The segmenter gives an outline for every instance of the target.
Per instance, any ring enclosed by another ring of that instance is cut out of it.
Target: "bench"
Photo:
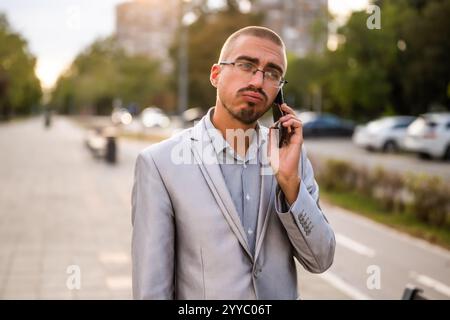
[[[87,147],[92,153],[96,158],[101,158],[105,160],[110,163],[115,163],[117,160],[117,145],[116,141],[117,133],[115,128],[111,127],[97,127],[92,129],[88,130],[87,135],[85,141]]]

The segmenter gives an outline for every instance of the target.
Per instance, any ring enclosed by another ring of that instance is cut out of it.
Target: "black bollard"
[[[44,116],[45,122],[44,120],[45,124],[45,128],[47,129],[50,128],[51,124],[51,111],[47,110],[47,112],[46,110]]]
[[[116,163],[117,157],[117,150],[116,137],[114,136],[109,136],[105,139],[107,139],[106,145],[106,149],[105,158],[108,163],[112,163],[112,164]]]

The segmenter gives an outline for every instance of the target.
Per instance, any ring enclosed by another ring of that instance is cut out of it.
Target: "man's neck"
[[[239,150],[238,146],[242,146],[243,144],[237,143],[235,134],[230,137],[227,137],[226,130],[241,130],[245,132],[249,129],[256,129],[256,123],[251,124],[247,125],[234,118],[224,107],[219,107],[215,106],[213,116],[211,120],[215,128],[219,130],[226,141],[233,147],[234,151],[244,158],[250,144],[250,141],[247,137],[245,140],[245,150]]]

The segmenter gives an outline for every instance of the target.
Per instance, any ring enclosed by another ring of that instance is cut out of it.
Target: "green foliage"
[[[156,104],[163,108],[167,107],[165,96],[167,96],[167,89],[164,75],[159,71],[160,63],[143,56],[127,56],[117,44],[113,37],[96,41],[76,57],[70,68],[60,77],[53,92],[51,104],[55,106],[63,113],[74,113],[83,112],[99,114],[110,114],[114,99],[120,99],[124,105],[137,104],[141,109],[151,104]]]
[[[13,32],[9,25],[5,15],[0,14],[0,119],[8,119],[14,114],[24,115],[29,114],[32,110],[33,106],[38,105],[42,94],[39,80],[37,78],[34,71],[36,60],[34,56],[29,52],[26,41],[21,38],[21,36]]]
[[[410,209],[418,219],[431,225],[439,226],[450,225],[450,200],[449,202],[450,187],[444,183],[439,177],[415,177],[411,177],[408,181],[408,186],[414,194],[414,200],[410,205]]]
[[[328,51],[323,54],[313,54],[300,58],[290,57],[287,78],[290,82],[284,89],[297,109],[310,108],[314,105],[313,97],[319,93],[322,97],[322,110],[331,112],[357,120],[364,121],[383,115],[404,114],[416,115],[430,110],[431,105],[439,105],[448,109],[450,104],[449,88],[450,84],[450,39],[445,30],[450,30],[450,0],[423,1],[401,0],[384,0],[375,2],[381,6],[381,29],[367,29],[366,22],[369,16],[365,11],[354,12],[345,25],[338,30],[338,37],[342,40],[336,51]]]
[[[450,105],[450,97],[447,91],[450,84],[450,39],[448,35],[448,30],[450,30],[450,0],[444,0],[440,1],[429,1],[417,15],[417,18],[402,27],[407,48],[404,54],[404,66],[403,75],[401,83],[404,90],[404,96],[406,104],[411,108],[414,113],[423,112],[433,104],[442,105],[448,109]]]
[[[376,202],[378,207],[384,210],[385,214],[403,214],[408,215],[423,223],[445,229],[450,230],[450,190],[450,186],[437,177],[432,177],[412,175],[401,175],[378,168],[370,171],[364,167],[358,167],[346,161],[330,159],[324,162],[315,161],[314,165],[317,179],[322,189],[332,192],[354,193],[368,198]]]

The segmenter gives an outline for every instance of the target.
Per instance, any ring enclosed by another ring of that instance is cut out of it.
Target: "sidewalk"
[[[133,161],[126,159],[118,166],[110,166],[91,157],[83,145],[83,132],[71,123],[62,119],[55,119],[51,130],[45,131],[40,118],[0,128],[0,147],[2,154],[0,201],[0,298],[39,299],[53,298],[60,299],[90,299],[131,298],[130,234],[131,230],[129,191],[132,183]],[[66,269],[72,265],[79,266],[81,273],[81,290],[69,290],[66,285],[69,275]]]

